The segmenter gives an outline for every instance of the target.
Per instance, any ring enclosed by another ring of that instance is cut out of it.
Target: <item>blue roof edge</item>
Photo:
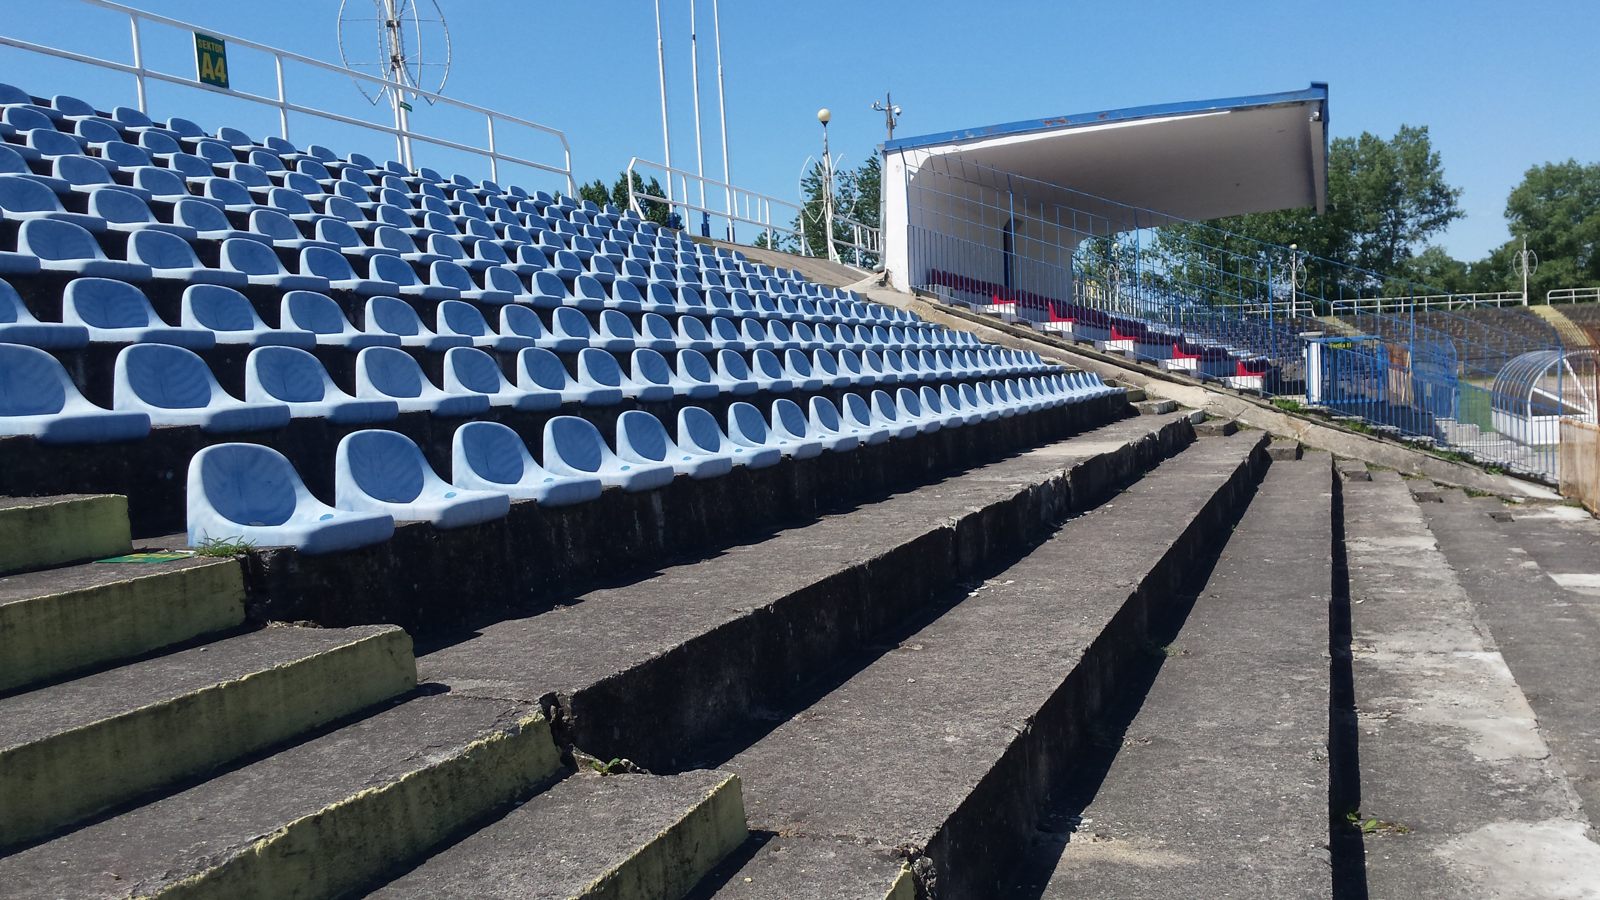
[[[1261,108],[1290,103],[1317,102],[1321,104],[1321,119],[1326,137],[1328,118],[1328,83],[1312,82],[1309,88],[1302,90],[1227,98],[1170,103],[1027,120],[891,140],[882,145],[883,152],[920,148],[971,140],[1025,134],[1079,126],[1132,121],[1142,119],[1253,108]]]

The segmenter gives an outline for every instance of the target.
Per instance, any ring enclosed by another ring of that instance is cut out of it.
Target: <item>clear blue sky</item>
[[[1600,1],[1570,0],[1516,4],[1478,0],[1265,0],[1108,2],[879,2],[727,0],[721,6],[734,183],[792,198],[803,161],[820,148],[815,109],[833,108],[833,148],[858,164],[883,137],[883,119],[867,107],[888,88],[905,111],[901,136],[1057,114],[1303,88],[1313,80],[1330,82],[1332,134],[1391,133],[1400,123],[1428,124],[1468,215],[1442,241],[1454,255],[1473,260],[1505,239],[1504,196],[1530,165],[1552,159],[1600,160],[1600,68],[1596,62]],[[645,0],[576,3],[529,0],[440,0],[452,27],[456,56],[448,94],[559,127],[569,134],[578,178],[613,177],[632,155],[661,159],[653,6]],[[337,60],[336,0],[252,3],[199,0],[132,0],[138,7],[321,58]],[[2,32],[128,60],[125,27],[70,0],[6,0]],[[132,100],[130,78],[85,75],[81,69],[0,47],[0,79],[39,93],[68,92],[107,105]],[[694,151],[686,0],[664,0],[675,163],[693,168]],[[224,120],[260,134],[272,129],[272,115],[222,110],[211,97],[170,91],[153,93],[157,115],[181,114],[212,126]],[[721,173],[708,0],[700,7],[706,172]],[[323,126],[295,124],[294,138],[384,152],[384,147]],[[235,85],[270,90],[270,71],[241,53],[233,54]],[[348,82],[295,76],[341,109],[360,101]],[[191,67],[182,36],[153,34],[151,40],[175,71]]]

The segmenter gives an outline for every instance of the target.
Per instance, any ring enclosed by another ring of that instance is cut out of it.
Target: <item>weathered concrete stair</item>
[[[1127,669],[1149,653],[1149,620],[1165,611],[1194,559],[1232,522],[1266,463],[1264,434],[1203,439],[1117,495],[1114,501],[1073,518],[1025,557],[984,581],[962,600],[725,763],[744,780],[752,828],[772,835],[739,870],[714,873],[718,898],[830,898],[891,896],[903,878],[902,859],[910,859],[922,895],[951,898],[990,897],[1004,884],[1049,802],[1078,764],[1091,720],[1116,696]],[[831,871],[825,883],[810,873]]]
[[[447,684],[458,694],[542,702],[554,712],[563,739],[600,758],[627,757],[656,772],[677,770],[706,760],[708,742],[726,739],[730,731],[768,719],[804,684],[900,623],[935,596],[1034,542],[1070,512],[1084,510],[1192,440],[1192,427],[1182,414],[1129,418],[936,483],[734,548],[711,558],[672,567],[627,586],[590,592],[578,602],[536,616],[496,623],[421,656],[418,663],[424,680]]]
[[[697,771],[662,777],[643,774],[600,775],[582,769],[495,822],[470,835],[370,895],[379,898],[434,898],[438,900],[487,900],[492,897],[525,900],[610,900],[677,900],[748,837],[739,779],[725,772]]]
[[[1275,460],[1170,645],[1163,648],[1159,671],[1124,732],[1104,738],[1114,756],[1098,781],[1087,776],[1070,811],[1077,818],[1035,851],[1054,867],[1042,897],[1325,897],[1329,895],[1328,634],[1333,585],[1332,463],[1327,453],[1311,453],[1302,461]],[[1018,885],[1018,896],[1039,896],[1036,885]]]
[[[38,569],[125,553],[131,548],[126,498],[113,495],[73,495],[62,497],[25,498],[0,498],[0,574]]]

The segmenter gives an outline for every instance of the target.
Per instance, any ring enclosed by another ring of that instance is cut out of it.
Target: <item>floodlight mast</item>
[[[835,262],[839,261],[834,242],[833,177],[833,164],[829,148],[828,125],[831,119],[831,111],[827,108],[822,108],[817,113],[817,118],[823,129],[823,196],[826,254],[828,259]]]
[[[902,109],[892,103],[892,94],[887,91],[883,101],[874,100],[870,109],[885,113],[885,120],[888,140],[892,141],[895,128]]]
[[[713,17],[716,55],[719,113],[721,132],[721,147],[724,173],[725,201],[725,209],[728,215],[726,238],[731,243],[735,242],[734,225],[734,206],[731,179],[728,144],[722,49],[720,37],[720,21],[719,0],[713,0]]]
[[[672,175],[672,162],[666,86],[665,77],[664,46],[660,6],[660,0],[655,0],[655,20],[657,36],[658,68],[658,76],[660,88],[660,101],[665,161],[667,172],[666,196],[669,211],[674,202],[674,181]]]

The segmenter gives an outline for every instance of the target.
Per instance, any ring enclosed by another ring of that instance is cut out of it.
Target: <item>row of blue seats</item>
[[[369,346],[412,346],[440,350],[467,344],[505,350],[534,346],[570,352],[589,346],[620,353],[642,346],[658,350],[785,349],[871,350],[976,349],[984,346],[969,333],[942,329],[914,329],[794,324],[792,328],[782,320],[734,319],[718,316],[706,320],[681,312],[676,325],[659,313],[645,312],[637,323],[621,310],[601,310],[595,323],[576,306],[555,308],[545,317],[526,305],[499,306],[498,328],[475,305],[454,299],[439,302],[431,329],[411,304],[394,297],[369,297],[364,310],[365,330],[357,329],[334,300],[322,293],[300,290],[285,292],[280,302],[280,328],[267,326],[250,300],[234,288],[201,283],[185,288],[180,301],[180,324],[174,327],[160,317],[137,286],[112,279],[88,277],[71,280],[62,293],[62,322],[41,322],[29,311],[9,283],[0,278],[0,341],[56,349],[80,348],[91,342],[155,342],[203,349],[218,344],[364,347]]]
[[[619,416],[612,446],[587,419],[557,416],[544,426],[542,460],[536,460],[514,430],[495,422],[467,422],[453,436],[451,482],[438,476],[415,444],[399,433],[381,430],[358,431],[342,438],[335,453],[335,504],[329,507],[312,496],[286,458],[269,448],[251,444],[225,444],[206,448],[192,459],[188,479],[188,538],[195,547],[210,541],[243,541],[260,545],[290,545],[309,553],[331,552],[388,540],[396,520],[426,521],[440,528],[462,527],[504,517],[513,498],[557,506],[592,500],[608,487],[637,492],[660,488],[680,475],[701,479],[723,476],[737,466],[759,468],[776,464],[783,456],[799,459],[1077,402],[1114,391],[1086,372],[1039,378],[921,389],[846,395],[841,409],[822,396],[810,398],[809,412],[787,398],[773,402],[770,421],[753,405],[739,401],[728,409],[725,430],[707,410],[689,406],[679,412],[675,437],[653,415],[633,409]]]
[[[142,438],[153,425],[193,425],[209,432],[238,432],[281,428],[293,417],[319,417],[346,424],[393,420],[400,412],[423,412],[442,417],[474,416],[499,406],[531,411],[553,409],[565,403],[604,407],[629,399],[652,402],[771,392],[777,393],[1027,374],[1053,370],[1045,364],[1005,364],[983,351],[866,354],[786,351],[781,355],[757,349],[748,358],[729,349],[717,352],[715,366],[697,350],[680,351],[674,365],[654,349],[634,349],[627,373],[610,352],[588,347],[578,352],[574,376],[552,351],[529,347],[518,351],[514,384],[488,352],[468,346],[446,350],[442,385],[434,385],[411,354],[393,347],[367,347],[356,355],[356,394],[341,391],[318,359],[300,347],[270,346],[253,349],[246,359],[244,399],[225,392],[202,359],[191,350],[167,344],[148,343],[126,346],[115,359],[112,410],[96,406],[81,395],[61,363],[44,351],[20,345],[0,345],[0,434],[29,435],[47,443],[105,443]]]

